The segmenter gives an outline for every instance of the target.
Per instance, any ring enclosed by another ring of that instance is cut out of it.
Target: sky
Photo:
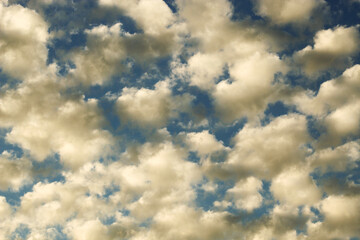
[[[0,239],[21,240],[306,240],[360,240],[360,0],[66,0],[0,0]]]

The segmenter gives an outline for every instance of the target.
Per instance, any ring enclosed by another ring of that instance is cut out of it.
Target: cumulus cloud
[[[344,171],[348,169],[348,168],[352,168],[356,167],[356,162],[360,157],[360,147],[358,141],[352,141],[347,143],[346,143],[335,148],[331,147],[319,150],[312,155],[308,158],[309,162],[313,168],[319,167],[323,173],[329,170],[336,171]]]
[[[139,26],[143,29],[145,33],[157,35],[163,33],[173,23],[175,19],[170,9],[164,1],[158,0],[141,0],[136,2],[126,1],[121,2],[112,0],[100,0],[99,4],[103,6],[116,7],[120,8],[126,14],[133,18]],[[154,16],[158,16],[155,19]]]
[[[32,182],[32,165],[30,161],[26,159],[19,159],[12,157],[10,153],[4,151],[0,156],[0,168],[3,170],[0,179],[0,189],[3,190],[9,190],[7,189],[17,190],[25,184]]]
[[[240,174],[257,176],[261,179],[266,178],[271,178],[291,166],[301,163],[306,151],[304,144],[308,141],[309,137],[307,131],[305,116],[295,115],[282,116],[275,119],[267,125],[263,127],[253,127],[247,124],[233,139],[235,146],[230,153],[226,162],[226,167],[231,171],[239,171]]]
[[[16,78],[24,80],[31,79],[31,76],[35,75],[39,72],[46,70],[46,63],[48,51],[46,45],[49,36],[47,23],[43,19],[43,18],[34,11],[30,10],[19,5],[12,5],[8,6],[5,1],[0,4],[0,66],[4,72]]]
[[[308,227],[309,235],[313,238],[345,238],[348,236],[359,236],[359,196],[353,196],[333,195],[328,197],[321,202],[320,209],[321,213],[324,214],[324,222],[308,223]]]
[[[155,126],[157,127],[164,126],[170,118],[175,116],[180,111],[185,111],[189,107],[192,100],[191,96],[187,94],[176,96],[172,96],[171,92],[166,81],[161,81],[156,84],[154,89],[149,89],[143,88],[139,89],[133,88],[124,88],[121,96],[117,99],[116,106],[120,118],[126,121],[133,121],[141,125],[150,126]]]
[[[189,59],[188,63],[189,73],[191,75],[190,84],[198,87],[201,89],[208,90],[214,87],[214,80],[222,74],[223,70],[223,63],[222,59],[218,56],[214,54],[205,54],[197,53]]]
[[[360,154],[359,139],[360,115],[358,45],[360,38],[354,9],[346,8],[347,17],[342,16],[342,7],[351,5],[320,0],[229,1],[187,0],[164,1],[160,0],[117,1],[113,0],[86,1],[55,0],[0,0],[0,207],[0,239],[75,239],[187,240],[246,239],[349,239],[359,236],[359,198],[360,188],[358,176]]]
[[[273,1],[259,0],[254,0],[255,5],[255,9],[258,15],[265,17],[269,17],[274,23],[280,24],[297,23],[307,21],[309,20],[315,8],[324,3],[322,0],[277,0]]]
[[[227,191],[227,194],[233,198],[236,207],[240,209],[244,209],[248,211],[251,211],[261,206],[262,201],[263,199],[260,193],[259,192],[262,188],[262,182],[254,177],[248,177],[247,179],[237,182],[235,186]]]
[[[292,168],[293,169],[286,170],[274,178],[272,182],[271,189],[274,195],[274,197],[282,202],[292,205],[298,206],[301,205],[312,205],[316,203],[320,200],[321,196],[321,192],[319,191],[309,175],[309,172],[304,169],[300,169]]]
[[[305,67],[303,69],[306,74],[310,75],[322,70],[330,68],[343,68],[345,59],[354,55],[359,52],[359,44],[360,36],[357,27],[347,27],[339,26],[333,29],[321,30],[317,32],[314,38],[314,43],[313,47],[309,45],[303,49],[297,52],[294,56],[296,61],[303,65]]]
[[[274,91],[275,86],[273,84],[274,74],[278,72],[285,72],[286,68],[282,63],[278,56],[270,54],[256,52],[255,54],[247,58],[238,60],[230,67],[229,71],[230,75],[235,80],[232,84],[226,81],[222,81],[217,85],[213,94],[214,96],[216,107],[220,115],[227,123],[242,117],[255,118],[259,113],[264,111],[270,99],[271,95]]]
[[[193,239],[202,239],[213,240],[221,238],[225,238],[232,235],[228,231],[231,227],[227,220],[228,213],[222,212],[202,212],[186,206],[179,206],[172,209],[159,212],[154,218],[154,226],[149,232],[141,233],[133,239],[157,239],[161,238],[178,240]]]
[[[106,152],[106,147],[111,146],[111,136],[105,131],[101,129],[103,119],[102,118],[95,99],[85,100],[81,98],[67,99],[58,94],[59,86],[53,81],[43,80],[45,81],[21,85],[19,88],[7,91],[1,96],[0,113],[2,117],[0,124],[3,127],[11,127],[11,131],[6,136],[6,140],[11,143],[16,144],[29,151],[31,155],[40,161],[44,160],[48,155],[55,153],[59,153],[62,160],[70,167],[77,168],[86,162],[91,161],[102,155]]]
[[[185,140],[189,147],[191,151],[196,151],[201,155],[205,155],[218,151],[222,150],[225,148],[221,142],[217,141],[215,137],[209,133],[210,132],[205,130],[201,132],[197,132],[189,133],[186,136],[186,140]]]
[[[359,97],[358,93],[359,85],[359,81],[358,83],[360,69],[359,65],[355,65],[343,72],[343,74],[337,78],[325,82],[321,85],[316,97],[313,92],[302,93],[293,97],[293,102],[298,106],[301,111],[315,116],[322,121],[327,130],[327,134],[322,138],[325,145],[332,144],[339,144],[340,139],[348,136],[357,135],[359,131],[359,124],[360,119],[359,110]]]

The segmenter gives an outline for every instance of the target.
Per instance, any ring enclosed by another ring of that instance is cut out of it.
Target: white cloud
[[[357,236],[360,234],[358,226],[359,226],[360,212],[359,195],[349,196],[335,195],[331,195],[322,201],[320,205],[320,210],[324,217],[324,222],[308,223],[308,228],[309,236],[314,239],[327,238],[346,238],[350,236]]]
[[[10,217],[10,216],[12,212],[12,210],[10,206],[6,201],[5,197],[1,196],[0,197],[0,218],[2,221],[9,217]]]
[[[169,209],[165,209],[156,214],[153,225],[148,232],[141,233],[134,237],[135,240],[143,240],[147,239],[151,240],[160,239],[171,239],[175,240],[196,239],[212,240],[219,239],[223,239],[232,236],[229,231],[231,227],[226,218],[229,215],[225,212],[205,212],[182,205],[177,207]]]
[[[68,0],[0,1],[0,77],[6,81],[0,83],[0,126],[2,130],[0,165],[0,191],[0,239],[25,238],[32,240],[67,238],[76,240],[89,239],[174,240],[259,239],[344,239],[359,235],[359,185],[350,171],[354,171],[359,161],[360,100],[359,95],[360,65],[353,65],[360,50],[358,26],[341,26],[319,30],[320,25],[332,26],[325,17],[327,4],[324,0],[256,0],[254,11],[266,20],[256,20],[237,8],[243,4],[227,0],[179,0],[167,2],[160,0],[103,0],[78,3]],[[317,82],[303,83],[287,74],[290,62]],[[287,114],[277,117],[277,100],[297,108],[289,107]],[[323,69],[330,71],[324,75],[331,75],[349,66],[340,77],[323,82]],[[311,139],[313,119],[321,137]],[[341,181],[328,171],[342,172],[347,176]],[[318,94],[309,88],[322,81]],[[201,161],[193,161],[191,152],[196,152]],[[132,130],[141,133],[141,140],[132,134]],[[76,41],[84,33],[87,41]],[[315,184],[312,173],[320,174]],[[53,62],[47,66],[47,54]],[[122,129],[104,130],[118,127],[118,119]],[[300,52],[293,49],[306,45]],[[43,175],[43,167],[51,173]],[[169,4],[177,9],[172,13]],[[317,31],[313,37],[307,34]],[[147,84],[156,81],[152,87]]]
[[[87,35],[87,47],[85,50],[74,53],[72,58],[77,68],[71,70],[70,73],[78,80],[86,85],[101,84],[109,79],[114,74],[124,69],[121,63],[126,57],[126,52],[121,35],[123,32],[121,28],[121,24],[117,23],[110,27],[102,25],[98,26],[86,31]]]
[[[231,152],[224,167],[230,171],[237,171],[243,174],[250,174],[261,179],[265,178],[269,179],[291,166],[300,164],[305,156],[306,150],[303,145],[310,139],[307,132],[306,120],[304,116],[292,114],[294,115],[281,116],[275,119],[267,125],[263,127],[253,127],[247,124],[233,139],[235,146]]]
[[[66,233],[67,231],[72,238],[72,239],[77,240],[96,240],[100,239],[109,240],[111,239],[107,236],[107,229],[97,218],[96,220],[82,221],[78,220],[74,220],[68,223],[66,227]]]
[[[294,56],[295,60],[302,64],[304,72],[309,75],[316,73],[318,71],[324,70],[332,67],[335,68],[343,68],[346,57],[352,56],[358,52],[359,52],[359,47],[360,35],[358,29],[355,27],[347,27],[339,26],[333,29],[322,30],[317,32],[314,38],[314,47],[308,46],[301,50],[297,52]]]
[[[189,147],[189,149],[193,151],[197,151],[200,155],[205,155],[210,154],[217,151],[222,150],[225,148],[222,143],[217,140],[214,135],[210,134],[209,131],[205,130],[201,132],[193,132],[186,134],[186,142]]]
[[[286,68],[279,58],[279,57],[273,54],[256,52],[252,55],[244,59],[240,59],[234,62],[229,69],[230,76],[235,80],[233,83],[228,83],[227,81],[223,81],[217,84],[213,96],[215,100],[216,107],[219,113],[219,116],[227,122],[231,122],[238,118],[245,117],[252,119],[264,111],[270,99],[271,95],[275,90],[276,85],[272,85],[274,78],[274,74],[278,72],[285,72]]]
[[[9,189],[17,191],[21,187],[27,183],[32,183],[32,165],[30,161],[26,159],[22,158],[18,159],[11,156],[11,154],[7,152],[3,152],[0,156],[0,169],[2,169],[2,173],[0,177],[0,189],[5,191]]]
[[[285,203],[296,206],[305,205],[309,204],[310,205],[316,204],[321,198],[321,192],[317,188],[315,184],[309,175],[309,172],[304,169],[292,168],[282,172],[272,180],[271,188],[270,188],[275,198]]]
[[[154,90],[143,88],[139,89],[133,88],[124,88],[121,96],[117,99],[116,106],[119,116],[122,119],[129,122],[134,121],[134,122],[144,126],[153,126],[160,127],[165,125],[170,118],[176,116],[178,111],[185,111],[190,105],[192,98],[190,95],[186,94],[179,96],[173,96],[167,82],[162,81],[156,84]]]
[[[129,1],[103,0],[100,0],[99,3],[102,6],[106,6],[110,7],[114,6],[119,8],[125,12],[129,16],[133,18],[139,26],[143,29],[145,33],[158,35],[160,33],[164,32],[174,21],[174,17],[170,9],[164,1],[158,0],[151,0]]]
[[[197,53],[188,60],[188,69],[190,76],[191,74],[190,83],[192,85],[197,86],[201,89],[208,90],[214,87],[214,80],[222,74],[223,70],[223,61],[219,55],[213,54],[205,54]]]
[[[261,206],[263,199],[260,193],[259,192],[262,188],[262,182],[258,179],[254,177],[247,177],[249,178],[237,182],[235,186],[227,191],[227,193],[234,201],[236,207],[240,209],[244,209],[248,211],[251,211]]]
[[[357,134],[359,130],[360,112],[359,102],[360,100],[358,92],[359,84],[358,80],[360,75],[360,65],[355,65],[343,72],[343,73],[340,77],[325,82],[321,84],[318,94],[314,97],[312,92],[293,96],[293,101],[296,103],[300,110],[308,114],[315,115],[318,119],[322,121],[327,130],[327,134],[322,137],[322,143],[326,145],[331,144],[339,144],[341,138]]]
[[[46,43],[49,37],[47,23],[36,12],[18,5],[12,5],[8,6],[4,3],[0,5],[0,66],[5,73],[22,80],[29,80],[40,71],[46,71],[47,50]]]
[[[10,127],[11,131],[6,136],[6,140],[11,143],[16,144],[26,150],[39,161],[44,160],[47,156],[56,152],[60,154],[60,158],[68,167],[77,168],[87,162],[95,160],[106,153],[111,144],[111,135],[106,131],[101,129],[103,119],[97,106],[97,101],[93,99],[85,100],[81,98],[67,99],[59,94],[60,86],[52,80],[46,79],[46,75],[43,80],[38,82],[20,85],[17,89],[8,90],[0,99],[0,111],[2,118],[0,121],[0,126],[5,127]]]
[[[315,8],[324,2],[321,0],[275,0],[271,1],[263,0],[254,0],[256,12],[260,15],[265,17],[269,17],[274,23],[281,24],[305,22],[305,21],[309,20]]]
[[[329,170],[338,171],[345,171],[349,168],[352,168],[356,166],[355,162],[360,158],[360,144],[356,141],[351,141],[339,146],[335,148],[331,147],[323,149],[318,150],[312,155],[308,158],[310,165],[314,168],[318,167],[324,172]]]

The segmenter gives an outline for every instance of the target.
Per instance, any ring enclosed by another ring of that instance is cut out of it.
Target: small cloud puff
[[[304,22],[309,20],[315,8],[324,3],[324,1],[320,0],[275,0],[271,1],[263,0],[253,0],[255,4],[255,10],[260,16],[269,17],[273,22],[277,24],[300,23]]]
[[[350,57],[354,55],[359,52],[360,48],[359,47],[360,35],[358,29],[355,27],[347,27],[339,26],[333,29],[322,30],[316,33],[314,40],[314,46],[308,46],[294,54],[295,61],[299,62],[303,67],[304,72],[308,75],[311,75],[319,71],[325,70],[331,68],[343,68],[347,57]]]
[[[187,111],[193,98],[191,95],[187,94],[177,96],[173,96],[167,82],[165,81],[160,81],[155,85],[155,89],[149,89],[143,88],[139,89],[135,88],[124,88],[120,97],[118,97],[116,104],[116,108],[120,118],[125,121],[131,123],[132,121],[142,126],[151,126],[158,127],[165,126],[169,119],[176,116],[179,111]]]

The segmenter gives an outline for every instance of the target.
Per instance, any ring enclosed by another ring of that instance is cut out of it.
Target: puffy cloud
[[[129,66],[126,65],[126,59],[133,58],[140,62],[148,64],[154,58],[170,55],[171,51],[175,45],[174,35],[170,33],[160,37],[156,36],[140,34],[130,34],[123,31],[120,22],[110,26],[101,25],[85,31],[87,35],[87,46],[82,50],[73,51],[69,56],[76,66],[76,68],[70,70],[70,77],[83,84],[88,85],[104,84],[110,80],[112,76],[120,73],[126,70]]]
[[[14,77],[24,80],[31,79],[32,76],[37,75],[39,71],[46,71],[47,50],[46,43],[49,37],[48,26],[46,22],[36,12],[18,5],[13,5],[7,6],[6,3],[0,3],[0,66],[4,72]]]
[[[245,4],[227,0],[179,0],[173,1],[149,0],[123,1],[107,0],[76,2],[68,0],[0,1],[0,67],[6,82],[0,84],[0,126],[3,130],[3,153],[0,157],[0,189],[4,197],[0,197],[0,239],[25,238],[30,240],[53,239],[128,239],[137,240],[166,239],[177,240],[200,239],[307,239],[348,238],[359,235],[359,185],[354,174],[359,161],[359,66],[355,65],[336,78],[322,83],[317,94],[286,73],[293,61],[307,74],[315,78],[329,68],[342,68],[351,64],[359,50],[359,26],[337,27],[317,32],[314,38],[306,33],[318,30],[326,3],[322,0],[255,1],[254,12],[271,20],[259,21],[237,9]],[[290,113],[278,116],[276,101],[296,105],[298,114]],[[60,175],[48,177],[36,174],[38,166],[48,168]],[[117,128],[118,120],[131,131],[115,131],[116,137],[103,127]],[[313,119],[321,128],[319,138],[310,138]],[[6,148],[14,148],[18,157],[10,156]],[[127,140],[133,130],[142,134],[141,140],[133,135]],[[196,152],[201,161],[193,161],[191,152]],[[343,171],[341,179],[330,171]],[[310,45],[299,51],[293,48],[306,44]],[[226,148],[222,141],[227,142],[236,133]],[[324,173],[315,179],[317,186],[311,176]],[[148,87],[149,80],[159,82]],[[34,182],[31,189],[22,186]],[[87,41],[76,41],[84,35]],[[58,166],[57,155],[64,166]],[[293,56],[289,61],[280,56]],[[52,63],[47,66],[47,55]],[[12,81],[14,77],[24,81]]]
[[[60,158],[68,167],[77,168],[87,162],[92,161],[105,154],[107,149],[111,144],[112,137],[108,132],[101,129],[103,119],[97,106],[97,101],[93,99],[85,100],[81,98],[67,99],[63,97],[57,92],[61,89],[58,84],[51,80],[45,80],[37,83],[23,84],[16,89],[12,89],[5,92],[0,99],[0,113],[2,117],[0,121],[0,126],[5,127],[11,127],[11,131],[6,136],[6,140],[11,143],[17,144],[27,151],[38,160],[41,161],[49,155],[56,152],[60,154]]]
[[[190,84],[198,87],[201,89],[208,90],[214,87],[214,80],[222,74],[223,70],[223,65],[224,63],[220,56],[215,54],[207,54],[197,53],[189,59],[188,64],[188,70],[191,77],[190,80]]]
[[[133,18],[139,26],[143,29],[145,33],[150,34],[154,34],[156,35],[165,31],[174,21],[174,17],[170,9],[164,1],[158,0],[150,0],[128,1],[102,0],[98,1],[101,6],[106,6],[110,7],[114,6],[124,11],[125,14]]]
[[[110,27],[102,25],[86,31],[87,35],[87,47],[85,50],[74,53],[72,58],[77,68],[70,70],[70,74],[81,82],[87,85],[97,84],[101,84],[110,78],[114,74],[122,70],[123,69],[122,62],[126,57],[126,51],[122,39],[121,34],[123,34],[120,22]]]
[[[339,143],[340,139],[344,137],[354,135],[356,136],[359,131],[360,112],[359,103],[360,99],[358,94],[359,84],[360,65],[354,65],[354,66],[346,70],[340,77],[324,82],[320,87],[318,94],[314,97],[312,92],[306,93],[308,94],[297,95],[293,97],[293,101],[297,104],[300,110],[308,114],[314,115],[323,122],[327,130],[327,134],[322,137],[323,144],[335,144]]]
[[[151,240],[160,239],[172,239],[176,240],[195,239],[213,240],[218,239],[223,239],[231,236],[233,234],[230,233],[231,225],[227,220],[228,213],[224,212],[204,212],[182,205],[177,207],[160,211],[154,218],[154,222],[149,231],[137,235],[134,239],[137,240],[147,239]]]
[[[348,168],[352,168],[356,166],[355,162],[360,158],[360,147],[358,141],[351,141],[335,148],[329,147],[330,148],[321,149],[317,151],[307,159],[313,168],[319,167],[323,173],[329,170],[336,171],[344,171]]]
[[[107,235],[107,228],[97,219],[95,220],[84,221],[74,220],[67,224],[66,229],[66,231],[70,233],[68,235],[72,237],[72,239],[77,240],[95,240],[99,239],[110,240],[110,239]]]
[[[340,26],[333,29],[322,30],[316,33],[314,40],[314,47],[308,46],[298,52],[294,56],[296,61],[297,61],[304,66],[304,70],[306,74],[310,75],[318,71],[324,70],[333,67],[338,68],[339,65],[342,69],[344,65],[343,63],[346,58],[355,54],[359,51],[359,47],[360,35],[358,29],[355,27],[346,27]]]
[[[87,186],[83,186],[75,183],[69,182],[59,183],[61,182],[55,182],[53,183],[38,183],[33,187],[33,191],[27,193],[21,197],[21,202],[16,214],[18,224],[19,223],[27,224],[31,229],[40,230],[48,226],[60,225],[64,225],[68,219],[75,215],[80,219],[90,220],[106,216],[109,212],[110,206],[107,206],[105,201],[93,195],[87,194]]]
[[[213,95],[217,109],[221,118],[228,122],[234,121],[236,119],[243,117],[253,118],[264,111],[270,99],[271,95],[275,90],[275,84],[273,86],[274,74],[278,72],[285,72],[286,68],[277,55],[257,52],[247,58],[236,61],[229,69],[230,76],[235,80],[232,84],[227,81],[223,81],[216,85]]]
[[[273,22],[279,24],[296,23],[303,22],[309,20],[315,8],[324,3],[322,0],[276,0],[272,1],[262,0],[254,0],[256,12],[260,15],[265,17],[269,17]]]
[[[196,164],[185,160],[185,156],[183,151],[169,143],[165,143],[153,146],[147,144],[142,147],[138,166],[127,166],[114,173],[118,176],[118,180],[125,191],[123,193],[119,192],[113,199],[124,203],[128,203],[128,208],[133,215],[141,219],[145,219],[152,216],[161,209],[192,201],[195,197],[195,193],[192,186],[201,180],[201,174],[200,170]],[[137,201],[132,201],[131,195],[137,197]]]
[[[186,134],[186,140],[185,140],[191,151],[196,151],[201,155],[205,155],[210,154],[214,152],[222,150],[225,148],[222,144],[222,143],[217,140],[214,136],[214,135],[210,134],[209,131],[203,130],[205,131],[199,132],[193,132]]]
[[[285,203],[296,206],[303,205],[312,205],[318,202],[321,198],[321,192],[319,191],[309,175],[309,172],[304,169],[292,168],[282,172],[272,180],[271,190],[275,198]]]
[[[300,110],[308,114],[316,115],[320,116],[333,111],[340,107],[351,103],[358,100],[358,96],[357,92],[359,87],[358,79],[360,75],[360,65],[355,65],[350,68],[344,71],[342,75],[335,79],[330,80],[325,82],[321,84],[320,88],[316,97],[312,97],[313,93],[309,93],[308,96],[294,96],[294,102],[299,106]]]
[[[227,193],[234,201],[236,207],[240,209],[244,209],[248,211],[251,211],[261,206],[263,198],[259,192],[262,188],[262,182],[256,178],[254,177],[249,177],[236,183],[236,185],[232,188],[227,191]]]
[[[337,109],[327,116],[325,120],[325,124],[330,134],[336,136],[344,136],[358,133],[360,129],[360,124],[359,126],[360,118],[360,100],[357,100],[342,107]]]
[[[1,196],[0,197],[0,219],[3,220],[4,220],[10,216],[12,212],[12,210],[10,206],[6,201],[5,197]]]
[[[249,125],[245,125],[233,139],[235,146],[229,155],[224,167],[230,171],[235,171],[242,175],[252,175],[261,179],[265,178],[269,179],[291,166],[299,164],[303,161],[306,153],[306,147],[303,146],[309,139],[307,131],[306,120],[304,116],[293,114],[292,115],[282,116],[275,119],[267,125],[263,127],[253,127]]]
[[[176,35],[179,27],[168,28],[173,23],[174,16],[164,1],[156,0],[142,0],[137,2],[125,1],[116,1],[102,0],[98,3],[103,7],[119,7],[127,15],[133,18],[138,25],[143,29],[144,33],[129,34],[122,30],[122,23],[117,23],[112,26],[101,25],[85,31],[87,35],[87,46],[82,50],[74,51],[69,57],[75,63],[76,67],[70,71],[72,77],[86,85],[102,84],[109,81],[113,75],[118,74],[127,69],[126,60],[134,58],[137,61],[147,64],[154,58],[162,57],[171,55],[176,48]]]
[[[346,231],[353,232],[353,234],[359,234],[359,228],[358,230],[360,216],[359,212],[360,209],[359,196],[353,196],[349,197],[345,196],[330,196],[322,201],[321,206],[321,211],[325,217],[325,224],[332,228],[337,229],[342,229]]]
[[[229,2],[225,0],[220,0],[215,2],[211,2],[203,0],[180,0],[176,1],[179,11],[180,18],[185,20],[187,29],[191,34],[194,37],[201,40],[201,48],[208,51],[215,51],[223,47],[233,36],[232,30],[235,30],[233,25],[229,19],[229,15],[231,15],[231,6]]]
[[[359,196],[351,196],[335,195],[331,195],[322,201],[320,205],[320,210],[324,217],[324,222],[308,223],[308,233],[311,239],[328,238],[346,238],[352,236],[359,236],[359,218],[360,220],[359,211],[360,207],[359,200]]]
[[[117,99],[116,106],[120,118],[129,122],[133,121],[141,125],[148,126],[155,126],[157,127],[164,126],[170,118],[176,116],[177,111],[183,111],[190,106],[192,99],[190,95],[186,94],[178,96],[172,96],[172,95],[167,82],[161,81],[156,84],[154,90],[143,88],[139,89],[133,88],[124,88],[121,96]]]
[[[20,159],[13,158],[8,152],[3,152],[0,156],[0,169],[2,169],[2,173],[0,177],[0,189],[5,191],[9,189],[13,190],[17,190],[25,184],[27,183],[31,183],[32,179],[32,165],[29,160],[20,158]]]

